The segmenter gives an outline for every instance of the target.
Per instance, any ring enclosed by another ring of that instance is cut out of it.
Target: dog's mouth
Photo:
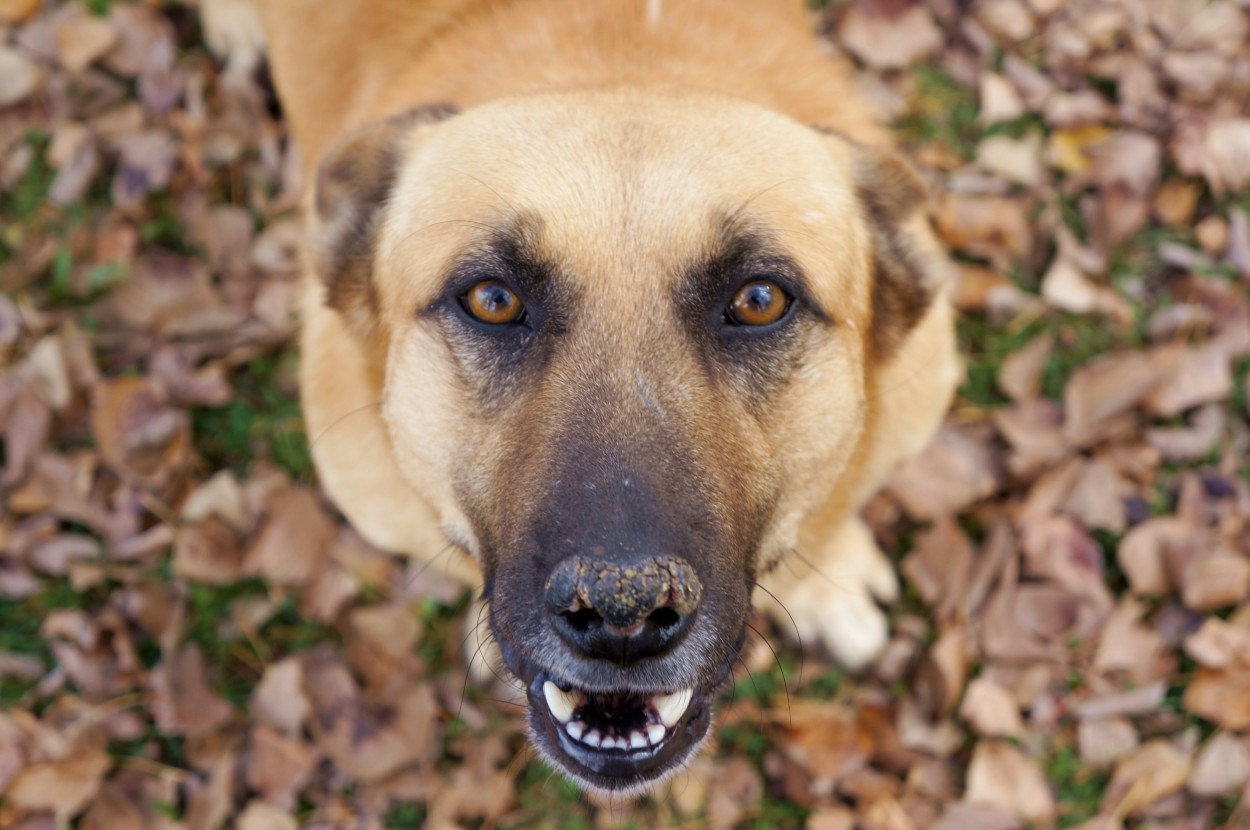
[[[639,788],[658,780],[677,767],[699,747],[710,726],[710,689],[700,690],[690,687],[668,691],[643,692],[634,690],[614,692],[594,692],[580,689],[545,672],[537,672],[528,685],[529,717],[536,744],[553,762],[584,783],[597,788],[616,791]]]

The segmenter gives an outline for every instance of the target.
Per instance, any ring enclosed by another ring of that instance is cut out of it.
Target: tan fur
[[[866,157],[857,145],[886,146],[889,140],[849,81],[848,72],[816,43],[801,3],[748,0],[363,0],[261,0],[272,71],[310,178],[347,133],[415,106],[450,103],[463,111],[451,127],[416,127],[402,148],[398,182],[373,253],[381,341],[368,346],[327,303],[321,276],[309,270],[304,301],[302,393],[316,467],[324,487],[364,536],[379,546],[431,560],[471,585],[480,579],[470,559],[479,545],[450,482],[466,468],[490,469],[519,437],[474,413],[456,380],[447,347],[413,315],[432,299],[437,276],[485,225],[510,221],[519,213],[542,218],[542,248],[556,252],[595,297],[597,348],[637,360],[664,359],[675,368],[655,383],[655,393],[675,402],[698,383],[688,377],[655,308],[641,307],[641,319],[619,312],[666,293],[672,266],[709,247],[711,211],[737,206],[766,221],[805,269],[822,276],[814,288],[838,323],[813,351],[804,381],[787,387],[759,425],[746,426],[763,453],[784,459],[783,491],[759,552],[769,561],[796,547],[804,559],[782,562],[765,583],[799,620],[800,633],[823,642],[851,665],[861,665],[884,645],[884,619],[872,599],[893,599],[894,573],[855,514],[899,462],[919,451],[934,434],[959,377],[949,306],[940,288],[944,260],[918,212],[894,211],[914,253],[926,260],[937,299],[888,354],[874,354],[871,283],[874,224],[855,196]],[[745,425],[753,416],[731,399],[717,402],[719,417]]]

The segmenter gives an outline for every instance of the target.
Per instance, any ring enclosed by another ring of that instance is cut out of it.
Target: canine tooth
[[[661,724],[652,723],[647,725],[646,730],[648,740],[652,745],[656,745],[663,741],[666,734],[666,728]]]
[[[574,693],[569,693],[562,690],[551,681],[546,681],[543,686],[544,696],[551,712],[562,723],[568,723],[578,703],[578,696]]]
[[[600,748],[601,744],[600,734],[598,730],[593,729],[583,737],[582,741],[588,745]]]
[[[672,694],[655,696],[652,700],[655,710],[666,727],[674,727],[685,712],[693,696],[693,690],[688,688]]]
[[[585,732],[586,726],[582,721],[574,721],[566,725],[566,730],[569,735],[576,740],[580,740]]]
[[[648,745],[648,739],[642,732],[635,730],[630,733],[629,739],[630,747],[636,749],[643,748]]]

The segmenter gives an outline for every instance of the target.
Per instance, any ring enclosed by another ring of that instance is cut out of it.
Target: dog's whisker
[[[793,717],[792,713],[790,693],[784,667],[780,661],[778,653],[766,637],[748,621],[747,626],[769,649],[779,669],[781,676],[786,699],[788,718],[793,729]]]
[[[805,653],[803,640],[796,621],[787,606],[772,592],[756,580],[755,586],[770,596],[784,612],[789,620],[794,631],[799,651],[799,670],[795,688],[802,688],[805,665]]]
[[[337,417],[327,426],[310,442],[309,446],[310,450],[314,447],[333,429],[351,417],[360,413],[376,407],[380,407],[383,403],[382,399],[377,401],[354,408],[344,413]]]
[[[457,711],[457,717],[462,710],[469,680],[472,675],[472,664],[487,641],[482,639],[467,663],[465,677],[460,696],[460,704]],[[458,646],[458,650],[463,649],[468,640],[476,634],[482,623],[482,614],[486,607],[486,603],[482,603],[475,623],[466,634]]]

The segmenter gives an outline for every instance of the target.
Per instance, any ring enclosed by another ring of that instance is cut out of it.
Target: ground
[[[762,622],[722,701],[713,743],[671,786],[636,804],[589,800],[532,756],[507,682],[467,683],[462,621],[471,597],[360,541],[319,494],[296,401],[292,308],[300,166],[263,82],[229,75],[204,49],[193,10],[160,2],[0,0],[0,716],[0,827],[61,828],[702,827],[987,830],[1053,827],[1190,829],[1250,827],[1250,305],[1250,6],[1229,0],[984,0],[868,0],[813,9],[813,25],[847,55],[932,187],[934,224],[959,264],[956,300],[969,376],[940,438],[867,507],[866,519],[902,568],[905,598],[891,610],[892,642],[873,668],[852,677]]]

